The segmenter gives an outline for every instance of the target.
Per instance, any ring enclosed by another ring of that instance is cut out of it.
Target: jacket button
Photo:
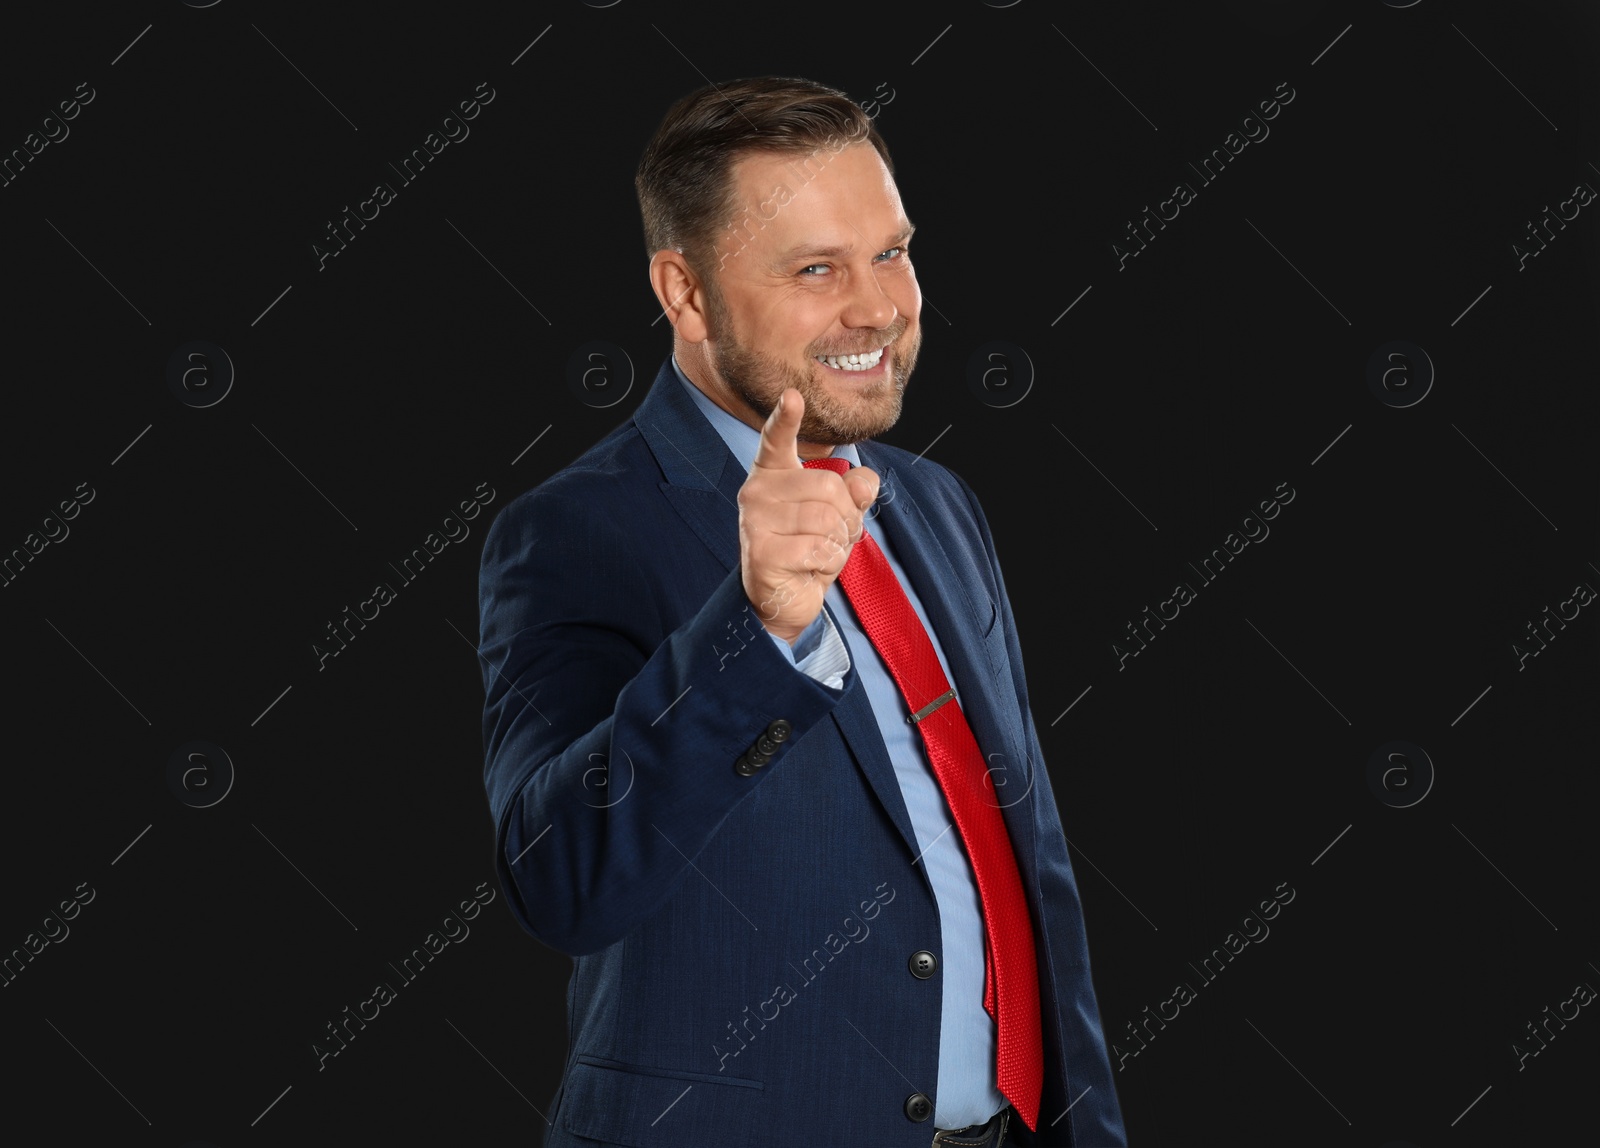
[[[919,979],[926,980],[933,975],[937,967],[937,960],[933,953],[924,950],[913,953],[909,961],[909,967],[912,975]]]
[[[742,758],[753,766],[759,768],[768,763],[771,759],[771,755],[753,748],[746,751]]]
[[[771,755],[777,752],[780,743],[771,739],[770,737],[764,735],[759,738],[755,744],[758,751],[764,754]]]
[[[913,1093],[907,1099],[904,1106],[905,1115],[914,1122],[924,1122],[932,1116],[933,1106],[928,1097],[921,1093]]]
[[[754,775],[756,771],[756,767],[750,764],[744,757],[740,757],[736,762],[734,767],[737,774],[743,777],[749,777]]]
[[[780,718],[770,722],[767,731],[767,736],[775,742],[781,742],[786,740],[792,731],[792,724],[785,719]]]

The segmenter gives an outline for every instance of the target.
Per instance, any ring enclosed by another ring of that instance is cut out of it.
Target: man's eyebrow
[[[845,246],[813,246],[806,244],[799,244],[780,254],[774,262],[778,265],[786,265],[802,257],[819,257],[836,258],[847,255],[854,249],[853,245]],[[915,225],[909,222],[877,250],[882,251],[909,240],[915,232]]]

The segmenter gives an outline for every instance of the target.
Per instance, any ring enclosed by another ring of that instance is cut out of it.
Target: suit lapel
[[[1022,872],[1033,872],[1034,850],[1031,794],[1034,768],[1022,740],[1019,714],[998,712],[994,682],[997,669],[989,660],[984,634],[997,608],[980,585],[972,585],[958,573],[969,566],[953,562],[946,546],[960,550],[964,543],[953,535],[945,514],[936,513],[931,521],[921,507],[936,497],[919,483],[912,464],[896,470],[873,442],[857,444],[863,463],[878,471],[881,479],[877,524],[886,534],[929,619],[950,668],[963,713],[983,754]]]
[[[744,470],[680,385],[668,358],[633,418],[662,471],[665,480],[659,486],[674,508],[725,568],[731,570],[738,561],[737,494],[745,478]]]

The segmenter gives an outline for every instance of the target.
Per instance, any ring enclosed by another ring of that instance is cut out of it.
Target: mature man
[[[637,174],[653,288],[674,328],[673,351],[634,416],[546,483],[509,503],[487,533],[481,579],[487,786],[507,902],[533,936],[575,958],[568,999],[569,1053],[546,1144],[573,1145],[1118,1145],[1126,1143],[1093,993],[1079,897],[1029,705],[1015,625],[986,521],[968,484],[934,461],[870,440],[895,424],[920,345],[920,294],[908,249],[911,233],[883,141],[864,112],[840,93],[804,80],[765,78],[706,88],[676,103],[649,144]]]

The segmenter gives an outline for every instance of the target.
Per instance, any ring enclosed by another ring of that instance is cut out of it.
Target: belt
[[[1000,1148],[1005,1142],[1005,1135],[1012,1108],[1007,1104],[985,1124],[962,1129],[937,1131],[932,1140],[932,1148]]]

